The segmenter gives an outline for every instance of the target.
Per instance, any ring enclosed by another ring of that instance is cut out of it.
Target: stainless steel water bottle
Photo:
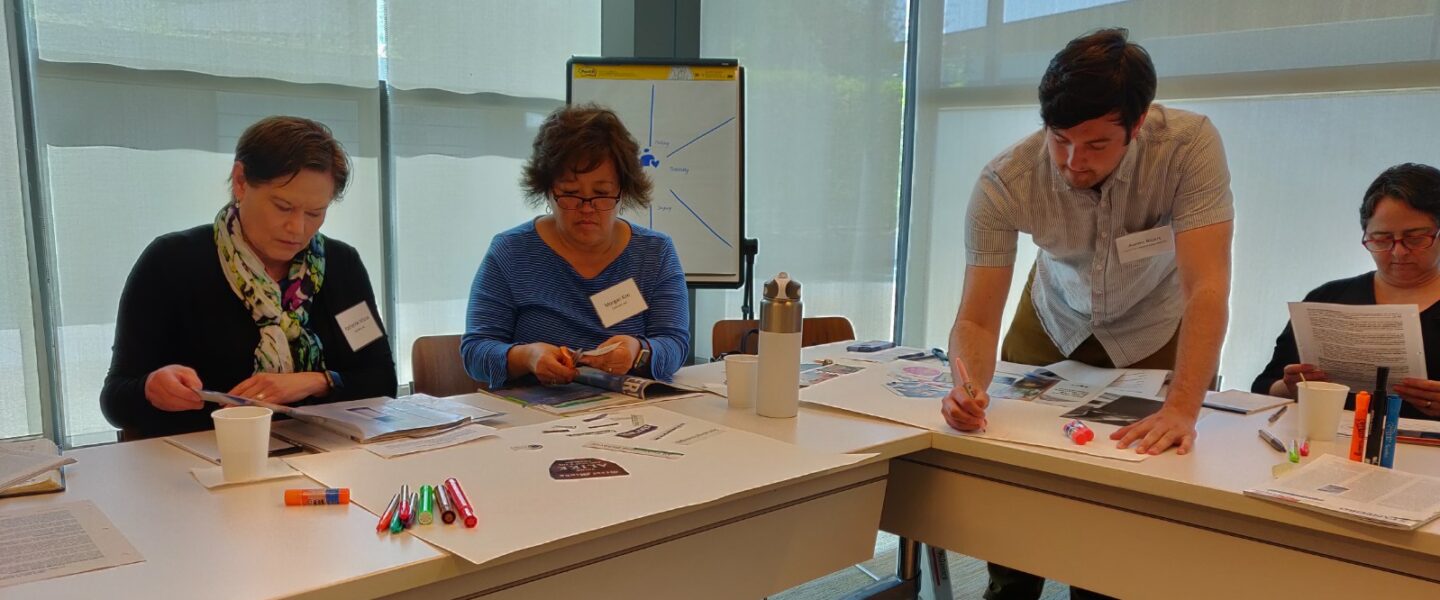
[[[760,312],[758,372],[755,404],[757,415],[775,418],[794,418],[798,411],[799,375],[803,314],[800,296],[800,283],[789,278],[787,273],[782,272],[765,284]]]

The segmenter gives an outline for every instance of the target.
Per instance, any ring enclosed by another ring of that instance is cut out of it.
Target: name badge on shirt
[[[352,351],[358,351],[383,336],[383,332],[373,317],[368,305],[364,300],[356,305],[337,314],[336,319]]]
[[[1116,240],[1119,257],[1122,264],[1165,254],[1174,254],[1175,246],[1173,230],[1167,225],[1155,228],[1121,237]]]
[[[648,309],[647,305],[640,292],[634,278],[630,278],[590,297],[604,328],[608,328]]]

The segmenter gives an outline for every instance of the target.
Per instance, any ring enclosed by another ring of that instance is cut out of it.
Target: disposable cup
[[[256,406],[240,406],[221,409],[212,413],[217,442],[221,457],[221,466],[225,480],[234,482],[252,479],[262,474],[268,457],[269,439],[272,410]]]
[[[749,408],[754,405],[758,364],[758,357],[754,355],[738,354],[731,354],[724,357],[727,388],[728,406],[732,408]]]
[[[1326,442],[1333,442],[1336,437],[1340,418],[1349,390],[1348,386],[1327,382],[1302,382],[1296,385],[1298,389],[1299,437],[1303,440]]]

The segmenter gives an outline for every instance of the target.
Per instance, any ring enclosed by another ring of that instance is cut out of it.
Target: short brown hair
[[[541,125],[532,146],[532,154],[524,166],[521,183],[530,205],[538,207],[549,197],[556,181],[567,173],[588,173],[608,159],[614,164],[619,178],[620,205],[623,209],[649,206],[652,183],[640,166],[638,144],[614,112],[592,103],[561,107],[551,113]]]
[[[293,116],[271,116],[258,121],[247,128],[238,140],[235,150],[235,160],[243,165],[246,183],[258,185],[284,178],[288,181],[303,168],[331,175],[335,187],[332,199],[339,200],[346,188],[350,171],[350,162],[342,146],[333,136],[329,128],[317,121]]]

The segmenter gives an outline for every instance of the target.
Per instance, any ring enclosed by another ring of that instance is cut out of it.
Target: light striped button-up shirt
[[[1067,355],[1093,334],[1117,366],[1127,366],[1156,352],[1174,336],[1185,307],[1174,252],[1121,263],[1115,239],[1166,225],[1177,233],[1233,219],[1233,201],[1227,164],[1218,132],[1206,116],[1155,104],[1116,170],[1098,189],[1072,189],[1050,162],[1043,128],[995,157],[982,171],[968,207],[966,241],[968,264],[978,266],[1010,266],[1015,262],[1018,232],[1028,233],[1039,248],[1031,294],[1038,316],[1055,345]]]

